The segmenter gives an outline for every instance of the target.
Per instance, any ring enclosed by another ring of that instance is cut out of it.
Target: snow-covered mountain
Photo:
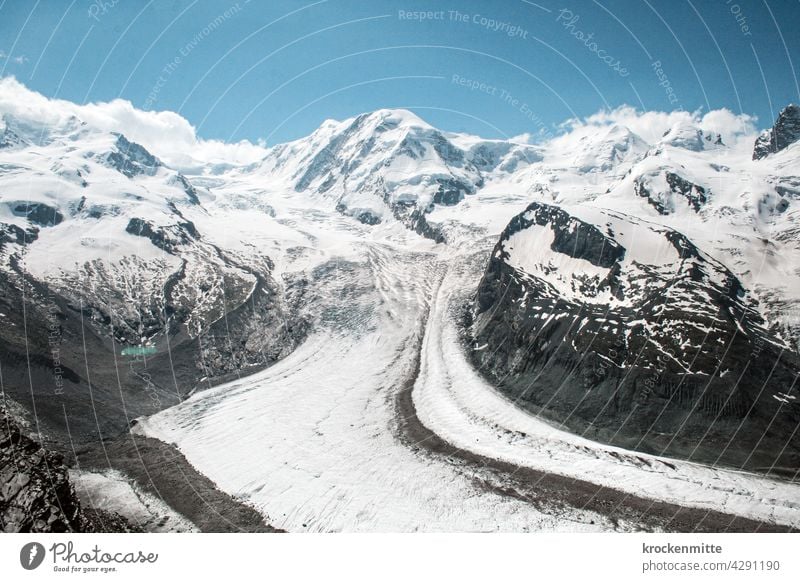
[[[497,243],[481,283],[472,314],[472,361],[500,390],[525,407],[592,438],[649,452],[755,469],[771,468],[792,473],[800,461],[796,429],[800,416],[796,379],[800,373],[798,313],[800,294],[796,196],[798,147],[789,143],[767,157],[754,156],[744,146],[734,149],[698,128],[679,125],[631,163],[626,174],[592,197],[573,190],[561,204],[535,202],[512,220]],[[783,111],[772,132],[785,136],[794,108]],[[760,136],[754,145],[757,153],[763,141]]]
[[[0,282],[4,370],[12,385],[24,381],[30,369],[37,391],[64,396],[75,409],[68,408],[79,439],[84,431],[102,434],[106,424],[118,430],[119,406],[129,406],[136,414],[176,401],[202,377],[217,376],[271,362],[290,352],[300,334],[285,325],[284,295],[278,292],[269,257],[255,249],[244,255],[213,243],[197,225],[207,220],[209,194],[124,135],[98,130],[73,117],[56,126],[5,114],[2,124],[3,142],[0,151]],[[61,404],[43,398],[39,406],[44,413],[50,405],[58,416]],[[138,355],[138,362],[118,361],[119,356]],[[92,406],[101,410],[97,427]],[[236,326],[235,340],[227,331]],[[91,400],[92,382],[98,389]]]
[[[274,147],[260,164],[245,169],[242,173],[260,175],[301,192],[309,192],[334,203],[337,211],[374,226],[392,217],[423,233],[425,214],[438,205],[451,207],[480,190],[489,177],[509,174],[540,159],[538,151],[532,146],[501,141],[484,140],[440,132],[407,110],[379,110],[341,122],[327,121],[309,137]]]
[[[652,453],[749,468],[792,468],[799,462],[794,432],[800,412],[792,386],[800,368],[796,349],[780,335],[769,330],[756,300],[736,275],[678,231],[632,216],[588,206],[551,206],[534,203],[512,221],[498,244],[477,293],[474,316],[472,356],[476,366],[516,402],[590,438]]]
[[[756,141],[753,153],[753,160],[762,159],[770,155],[783,150],[800,140],[800,107],[791,104],[781,111],[773,127],[766,130],[760,135]]]
[[[521,405],[592,437],[643,450],[712,461],[724,440],[733,443],[721,461],[756,468],[797,466],[798,442],[790,428],[798,419],[795,378],[800,331],[800,272],[796,108],[789,106],[766,137],[724,137],[694,118],[680,120],[648,140],[623,123],[577,124],[552,139],[534,145],[441,132],[407,110],[382,110],[341,121],[328,121],[306,138],[268,148],[257,163],[210,165],[186,176],[134,140],[71,116],[54,123],[16,112],[5,112],[0,127],[0,313],[6,392],[23,401],[30,401],[28,371],[33,370],[37,410],[54,427],[63,426],[63,404],[85,437],[120,429],[131,415],[148,414],[179,401],[200,385],[255,371],[289,355],[298,345],[335,347],[346,337],[351,352],[376,333],[373,369],[389,370],[395,351],[415,349],[443,271],[458,271],[470,311],[468,355],[481,375]],[[376,331],[379,325],[396,326],[385,337]],[[328,340],[307,343],[323,332]],[[784,442],[781,455],[768,452]]]

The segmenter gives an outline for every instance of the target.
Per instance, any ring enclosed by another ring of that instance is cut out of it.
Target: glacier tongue
[[[413,384],[424,336],[425,318],[446,268],[429,244],[413,252],[392,244],[359,242],[346,249],[346,268],[329,265],[320,281],[321,310],[335,312],[298,350],[264,372],[197,394],[184,403],[140,422],[135,430],[177,445],[195,466],[229,492],[259,509],[273,525],[293,531],[478,531],[601,530],[616,526],[592,512],[560,507],[536,508],[528,502],[496,493],[481,493],[474,484],[481,471],[427,456],[421,443],[407,447],[394,432],[397,423],[395,401],[402,386]]]
[[[426,450],[426,443],[405,438],[398,420],[397,397],[410,388],[419,422],[462,450],[526,467],[593,482],[630,494],[705,509],[711,507],[741,516],[783,524],[800,525],[796,504],[797,486],[749,474],[633,453],[568,434],[526,413],[500,395],[478,375],[466,359],[456,325],[458,315],[482,266],[485,252],[446,251],[397,230],[387,242],[352,240],[350,234],[324,221],[314,224],[314,240],[329,241],[312,264],[284,265],[288,272],[300,267],[318,273],[316,307],[326,315],[310,338],[290,355],[263,372],[197,394],[181,404],[139,422],[134,430],[176,445],[196,467],[232,495],[255,506],[273,525],[292,531],[454,531],[629,530],[643,526],[623,520],[614,524],[601,514],[541,500],[534,506],[521,497],[502,493],[508,486],[498,474],[455,457],[448,462]],[[337,244],[335,255],[325,251],[334,237],[351,241]]]
[[[648,356],[644,362],[597,354],[576,387],[597,386],[611,366],[650,369],[666,347],[679,342],[678,364],[688,371],[696,338],[713,338],[720,318],[730,331],[795,354],[800,339],[797,145],[787,144],[753,161],[750,140],[723,140],[693,124],[680,124],[649,143],[625,126],[587,124],[537,145],[441,132],[406,110],[382,110],[340,122],[328,121],[307,138],[269,148],[258,164],[208,164],[188,178],[125,136],[96,129],[73,117],[55,124],[5,115],[0,136],[0,251],[2,279],[0,340],[9,353],[48,352],[49,312],[60,321],[70,420],[79,437],[90,440],[125,429],[130,414],[143,417],[135,429],[177,445],[197,468],[230,493],[258,507],[274,525],[293,530],[589,530],[669,527],[669,520],[615,522],[600,512],[540,499],[533,505],[503,470],[474,459],[487,459],[617,488],[622,494],[717,510],[768,522],[798,526],[796,484],[607,446],[558,430],[503,396],[472,364],[499,351],[481,334],[465,349],[457,321],[469,315],[462,309],[492,278],[484,270],[501,231],[522,212],[531,230],[511,234],[496,250],[514,304],[502,305],[479,293],[487,308],[499,313],[523,313],[537,330],[574,328],[578,342],[611,333],[621,344],[647,336]],[[33,370],[43,418],[64,418],[60,400],[48,399],[54,363],[41,357]],[[410,439],[404,421],[464,454],[444,455]],[[778,411],[794,410],[797,389],[782,385],[766,394]],[[715,393],[701,402],[711,415],[742,407]],[[528,343],[554,362],[561,332]],[[710,365],[696,374],[732,379],[738,370]],[[522,349],[503,364],[516,371],[532,365]],[[23,386],[24,370],[3,368],[14,386]],[[659,291],[674,301],[666,308],[646,299]],[[509,323],[508,341],[520,342],[519,321]],[[400,416],[403,398],[411,398],[414,415]],[[786,138],[793,128],[787,121],[773,129]],[[12,305],[26,299],[25,321]],[[66,353],[83,339],[86,353]],[[132,348],[147,357],[127,358]],[[91,385],[98,401],[85,399]]]

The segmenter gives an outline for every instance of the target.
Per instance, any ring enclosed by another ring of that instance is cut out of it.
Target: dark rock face
[[[604,234],[596,227],[572,216],[557,207],[537,203],[533,203],[527,208],[526,213],[532,211],[532,219],[524,214],[514,218],[507,231],[509,235],[529,227],[532,223],[542,226],[551,226],[555,234],[551,249],[574,258],[584,259],[597,266],[610,267],[624,256],[624,249],[615,241]]]
[[[379,224],[381,221],[380,217],[369,211],[363,211],[358,214],[357,218],[361,223],[373,226]]]
[[[53,226],[59,224],[63,221],[64,217],[56,208],[40,203],[16,203],[12,209],[15,215],[26,217],[31,223],[44,227]]]
[[[430,239],[437,243],[442,243],[446,242],[444,235],[439,227],[427,221],[427,215],[432,208],[422,209],[415,204],[407,205],[396,204],[392,208],[394,216],[412,230],[422,236]]]
[[[691,182],[671,172],[666,172],[666,179],[673,193],[679,194],[688,200],[691,206],[696,212],[700,211],[707,201],[707,194],[706,189]]]
[[[369,210],[361,210],[353,212],[353,216],[360,222],[366,225],[373,226],[382,223],[381,217]],[[346,215],[351,211],[345,204],[340,202],[336,207],[337,212]]]
[[[5,394],[30,411],[35,409],[40,428],[51,437],[81,443],[102,438],[126,428],[130,416],[156,412],[160,408],[177,402],[175,389],[169,390],[168,375],[153,372],[152,368],[165,363],[149,360],[152,378],[147,384],[137,374],[142,372],[143,362],[122,362],[117,348],[98,331],[108,316],[97,306],[84,305],[83,311],[29,276],[14,262],[14,271],[0,273],[0,312],[4,315],[0,329],[0,350]],[[24,316],[19,306],[24,304],[26,308]]]
[[[117,134],[116,150],[108,154],[107,159],[110,165],[128,178],[132,178],[140,174],[152,175],[162,165],[160,161],[142,146],[136,143],[131,142],[123,135]]]
[[[179,246],[189,243],[191,239],[197,239],[198,235],[193,223],[189,222],[180,223],[166,227],[158,227],[145,220],[138,218],[134,218],[129,221],[125,231],[133,235],[147,238],[151,241],[153,245],[171,254],[174,253]]]
[[[17,244],[23,246],[32,242],[38,238],[38,229],[34,227],[29,228],[26,230],[12,224],[0,223],[0,250],[2,250],[5,243]]]
[[[61,455],[47,450],[23,433],[15,420],[4,407],[0,406],[0,530],[9,533],[29,532],[46,533],[100,531],[134,531],[122,516],[105,512],[95,515],[96,521],[84,513],[68,474],[68,470]]]
[[[27,410],[35,410],[42,429],[53,437],[84,444],[121,433],[132,419],[173,405],[202,381],[204,387],[229,379],[231,374],[246,370],[249,374],[287,355],[305,336],[306,326],[271,275],[273,266],[267,257],[242,257],[219,248],[205,240],[194,224],[173,207],[174,222],[163,226],[138,218],[130,219],[126,230],[176,258],[172,263],[144,261],[135,257],[124,257],[115,268],[99,261],[83,264],[81,273],[56,283],[37,280],[18,263],[19,246],[36,238],[35,226],[30,232],[11,225],[0,225],[0,245],[10,249],[10,270],[0,272],[0,344],[4,388],[7,394]],[[137,281],[136,277],[156,278],[157,283],[137,296],[133,306],[126,281]],[[138,353],[146,345],[145,358]]]
[[[800,437],[795,429],[800,421],[800,395],[794,381],[800,369],[800,357],[771,336],[736,276],[702,253],[683,235],[663,228],[661,232],[680,258],[664,270],[650,265],[631,265],[625,259],[627,252],[610,234],[573,217],[563,210],[534,203],[508,225],[493,253],[478,289],[469,324],[473,343],[470,355],[476,368],[515,403],[590,438],[634,450],[793,476],[800,468]],[[523,272],[509,264],[505,244],[513,234],[524,231],[533,224],[549,227],[555,232],[551,250],[609,268],[607,278],[599,284],[620,301],[593,301],[589,293],[567,296],[558,292],[542,277]]]
[[[497,151],[484,144],[481,144],[470,151],[470,161],[481,171],[491,171],[499,165],[500,161],[500,157]]]
[[[753,160],[763,159],[770,154],[775,153],[784,149],[790,145],[800,140],[800,106],[791,104],[781,111],[773,127],[763,132],[756,140],[754,145]]]
[[[195,205],[200,205],[200,202],[197,190],[186,177],[179,173],[176,178],[176,179],[182,186],[190,202]]]
[[[710,192],[704,187],[697,185],[673,172],[665,172],[665,177],[669,190],[663,192],[655,191],[641,178],[634,180],[634,191],[637,196],[642,197],[662,215],[668,215],[674,212],[679,200],[685,199],[695,212],[700,212],[707,202]]]
[[[466,195],[474,194],[475,188],[471,185],[455,179],[438,179],[439,185],[433,199],[433,203],[448,206],[452,206],[457,204],[463,200]]]

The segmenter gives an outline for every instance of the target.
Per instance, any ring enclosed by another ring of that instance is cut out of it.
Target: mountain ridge
[[[317,326],[339,316],[337,311],[315,309],[316,302],[329,293],[351,294],[347,249],[356,241],[385,241],[399,249],[427,248],[426,252],[466,254],[493,246],[512,218],[531,211],[540,230],[506,273],[494,257],[476,287],[479,307],[472,318],[500,309],[507,317],[472,329],[477,346],[516,337],[523,317],[534,347],[540,334],[568,343],[576,338],[550,328],[571,313],[580,327],[580,311],[608,304],[619,311],[617,321],[635,322],[636,310],[650,313],[630,337],[647,347],[651,327],[666,347],[669,342],[648,288],[659,288],[683,298],[689,323],[680,325],[688,345],[698,345],[714,326],[717,308],[726,322],[716,339],[735,342],[740,359],[757,343],[762,361],[781,349],[796,353],[800,337],[800,292],[793,264],[800,264],[798,233],[800,180],[793,172],[793,147],[754,161],[749,138],[727,139],[699,123],[673,122],[659,138],[648,141],[625,124],[577,125],[569,132],[537,145],[442,132],[408,111],[386,109],[324,124],[309,136],[270,148],[260,161],[186,176],[122,133],[99,129],[70,116],[58,127],[3,115],[4,147],[0,148],[0,284],[4,292],[0,313],[8,323],[0,339],[8,359],[9,394],[23,402],[31,401],[24,373],[32,367],[47,430],[64,431],[62,405],[75,420],[72,433],[89,440],[124,430],[130,418],[172,405],[201,387],[266,367],[288,355]],[[691,419],[696,426],[717,414],[742,414],[748,400],[714,387],[712,397],[696,387],[666,395],[707,415]],[[528,361],[524,351],[508,355],[508,362],[489,361],[478,351],[475,361],[503,390],[499,378],[541,366],[555,356],[550,346]],[[531,284],[560,310],[561,317],[539,327],[524,304],[504,305],[503,295],[521,299]],[[618,402],[610,371],[598,372],[597,355],[575,384],[577,402],[586,402],[585,386]],[[87,396],[90,385],[114,386],[123,363],[121,398],[110,389],[91,402]],[[748,315],[742,339],[729,311]],[[607,347],[627,341],[605,330]],[[23,355],[23,329],[36,357]],[[552,241],[547,229],[563,221],[574,231],[555,229]],[[81,358],[85,349],[92,351],[93,372]],[[12,307],[21,301],[29,306],[24,318]],[[629,404],[643,399],[641,390],[632,390]],[[718,356],[713,350],[703,358],[710,367]],[[793,392],[771,398],[780,406]],[[649,417],[644,414],[633,428],[640,431]],[[608,430],[620,419],[611,415],[605,421]],[[741,449],[725,461],[740,462]],[[685,408],[667,414],[673,421]],[[671,314],[680,320],[680,303]]]

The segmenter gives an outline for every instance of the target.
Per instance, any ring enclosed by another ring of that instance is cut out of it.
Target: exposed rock
[[[69,479],[68,470],[61,455],[44,449],[40,444],[24,434],[20,426],[4,406],[0,405],[0,530],[7,533],[40,533],[122,531],[136,531],[122,516],[107,512],[95,513],[91,518],[83,511],[73,485]]]
[[[117,134],[116,150],[107,154],[106,159],[109,165],[127,177],[132,178],[138,175],[153,175],[162,165],[160,161],[142,146],[136,143],[130,141],[122,134]]]
[[[670,215],[679,208],[679,204],[685,204],[684,199],[695,212],[700,212],[707,202],[710,192],[702,186],[695,184],[673,172],[666,171],[661,174],[642,175],[633,181],[634,192],[637,196],[642,197],[662,215]]]
[[[188,198],[191,203],[196,205],[200,205],[200,202],[197,190],[186,177],[179,173],[176,177],[176,181],[181,184]]]
[[[30,227],[26,230],[24,230],[18,226],[13,224],[0,223],[0,251],[3,248],[5,243],[11,243],[23,246],[32,242],[38,238],[38,229],[34,227]]]
[[[769,155],[780,151],[786,148],[800,139],[800,106],[790,104],[781,111],[773,127],[763,132],[755,141],[753,155],[754,160],[762,159]]]
[[[707,192],[705,188],[695,184],[671,172],[666,172],[666,179],[673,193],[679,194],[688,200],[693,209],[698,213],[707,202]]]
[[[127,233],[147,238],[151,241],[153,245],[171,254],[175,252],[176,247],[187,244],[191,238],[197,238],[197,232],[193,224],[189,222],[181,223],[164,227],[159,227],[154,225],[148,221],[138,218],[131,218],[126,228]]]
[[[29,145],[26,141],[17,134],[12,128],[7,125],[0,136],[0,149],[12,148]]]
[[[471,324],[473,348],[470,353],[476,368],[514,402],[591,438],[632,449],[757,470],[795,471],[800,464],[800,437],[795,433],[800,417],[797,389],[793,382],[800,370],[800,358],[769,331],[739,280],[722,265],[700,252],[686,236],[663,227],[655,228],[623,216],[599,212],[592,224],[574,217],[564,209],[534,204],[510,223],[495,248],[477,292]],[[553,230],[526,246],[515,237],[537,229]],[[619,240],[650,245],[644,255],[654,260],[649,264]],[[525,253],[535,249],[537,270],[524,271]],[[532,243],[551,239],[552,244],[542,257]]]
[[[12,210],[16,215],[26,217],[31,223],[44,227],[53,226],[61,223],[64,218],[60,211],[53,207],[40,203],[35,203],[19,202],[14,204]]]

